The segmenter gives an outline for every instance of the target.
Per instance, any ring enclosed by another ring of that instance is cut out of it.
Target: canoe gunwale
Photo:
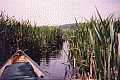
[[[28,55],[23,52],[25,51],[19,50],[11,56],[1,68],[0,66],[0,77],[1,77],[4,71],[6,66],[13,64],[12,61],[14,59],[15,55],[21,53],[26,59],[30,64],[32,67],[34,71],[38,77],[39,78],[43,77],[43,75],[44,77],[46,73],[42,70],[36,62],[31,59]]]

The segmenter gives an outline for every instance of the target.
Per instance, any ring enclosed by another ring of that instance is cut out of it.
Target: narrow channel
[[[67,79],[67,80],[71,77],[72,71],[68,65],[70,65],[68,60],[68,56],[67,56],[69,52],[69,46],[68,41],[66,41],[63,43],[63,47],[60,53],[61,53],[60,57],[55,58],[51,58],[49,59],[49,63],[47,63],[43,60],[40,64],[40,67],[47,72],[47,77],[43,78],[45,79],[56,80],[62,80]]]

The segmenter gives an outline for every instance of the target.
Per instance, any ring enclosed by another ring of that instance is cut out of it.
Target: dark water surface
[[[60,56],[55,58],[55,56],[53,59],[53,57],[49,59],[49,61],[47,64],[46,61],[47,60],[41,59],[40,63],[40,67],[44,70],[47,71],[48,74],[47,77],[48,75],[47,79],[54,80],[64,80],[66,78],[70,78],[72,74],[72,69],[70,69],[68,65],[69,65],[68,60],[68,55],[67,57],[68,53],[68,48],[69,50],[68,43],[67,42],[63,43],[63,48],[60,53],[62,54]]]
[[[44,58],[40,58],[40,60],[36,62],[40,65],[41,70],[42,68],[44,72],[45,71],[47,74],[44,78],[46,80],[46,79],[51,80],[60,80],[69,79],[70,78],[72,74],[72,70],[70,66],[67,65],[70,65],[68,61],[68,55],[67,57],[69,50],[68,52],[69,49],[68,42],[64,42],[63,44],[63,48],[60,52],[60,54],[56,55],[49,56],[51,55],[47,56],[49,57]]]

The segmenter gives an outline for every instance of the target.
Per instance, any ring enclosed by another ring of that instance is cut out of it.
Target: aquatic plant
[[[83,23],[78,23],[76,19],[76,26],[75,26],[71,28],[66,30],[66,35],[67,33],[69,43],[70,45],[70,49],[71,59],[75,58],[75,66],[79,68],[79,77],[84,77],[98,79],[103,80],[101,79],[108,80],[115,79],[119,79],[118,75],[119,73],[119,68],[118,64],[119,62],[118,60],[120,59],[118,54],[116,42],[118,45],[117,40],[117,34],[119,33],[120,27],[119,23],[119,19],[114,19],[113,16],[110,16],[104,19],[103,20],[98,10],[96,9],[99,19],[95,18],[92,17],[91,19]]]
[[[25,50],[25,51],[29,51],[29,53],[32,53],[31,56],[37,56],[35,57],[45,56],[49,53],[50,55],[54,54],[55,56],[56,51],[62,48],[63,39],[62,38],[62,31],[59,27],[53,26],[41,26],[31,25],[30,21],[29,20],[25,21],[17,21],[14,17],[10,17],[6,16],[3,12],[1,12],[0,19],[0,38],[1,54],[5,59],[5,55],[7,58],[12,54],[18,49]]]

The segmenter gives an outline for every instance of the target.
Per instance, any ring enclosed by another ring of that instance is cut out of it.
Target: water
[[[63,44],[63,48],[60,53],[62,54],[60,56],[55,58],[51,57],[48,62],[47,64],[45,60],[41,60],[40,65],[40,66],[43,70],[47,71],[48,74],[46,75],[48,76],[47,79],[56,80],[60,79],[58,80],[64,80],[66,78],[70,78],[72,74],[72,71],[68,65],[69,65],[68,58],[67,54],[68,56],[68,48],[69,50],[68,42],[64,42]]]
[[[58,55],[54,55],[50,56],[50,55],[45,58],[40,58],[40,60],[38,59],[40,61],[36,61],[39,62],[40,68],[47,73],[47,77],[46,75],[44,79],[55,80],[62,80],[67,79],[67,80],[71,77],[72,73],[72,71],[71,67],[69,63],[68,56],[69,52],[68,49],[69,51],[69,46],[67,41],[63,43],[63,47],[61,51],[60,50],[60,55],[58,52]]]

